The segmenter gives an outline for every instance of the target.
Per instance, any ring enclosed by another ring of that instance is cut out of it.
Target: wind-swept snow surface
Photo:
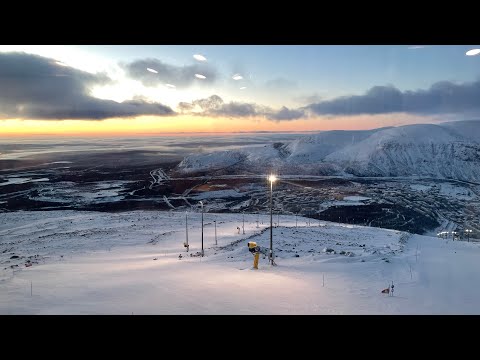
[[[475,285],[480,275],[480,244],[439,239],[382,229],[315,221],[301,217],[281,216],[273,220],[281,225],[273,229],[273,244],[277,266],[270,266],[265,256],[261,256],[258,270],[252,269],[253,259],[247,248],[247,241],[256,241],[264,252],[269,246],[269,215],[204,213],[204,243],[205,257],[196,256],[201,249],[201,213],[188,213],[189,253],[183,245],[185,239],[185,212],[143,212],[108,213],[61,211],[47,212],[17,212],[0,214],[0,260],[1,264],[0,297],[0,314],[299,314],[480,314],[480,288]],[[395,286],[394,297],[380,293],[393,282]],[[215,246],[215,225],[217,237]]]

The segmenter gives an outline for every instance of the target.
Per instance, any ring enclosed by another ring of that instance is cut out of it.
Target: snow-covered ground
[[[382,229],[316,221],[294,216],[280,216],[280,226],[273,229],[273,244],[277,266],[270,266],[265,256],[261,256],[258,270],[252,270],[253,256],[248,252],[247,241],[256,241],[264,251],[269,247],[269,215],[245,214],[244,223],[242,214],[204,214],[204,243],[205,257],[196,256],[201,249],[201,213],[188,213],[189,252],[184,248],[186,213],[142,211],[115,213],[64,211],[45,212],[13,212],[0,214],[0,314],[317,314],[480,314],[480,288],[475,286],[480,274],[480,244],[439,239]],[[392,282],[396,285],[394,296],[388,296],[380,292]],[[218,242],[215,246],[215,224]]]
[[[467,188],[462,186],[454,185],[446,183],[442,183],[441,185],[440,192],[441,195],[444,195],[458,199],[465,200],[471,200],[475,198],[474,194]]]

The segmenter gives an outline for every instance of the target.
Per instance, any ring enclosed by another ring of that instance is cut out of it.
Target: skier
[[[394,293],[394,286],[393,281],[391,287],[390,293],[392,297]]]

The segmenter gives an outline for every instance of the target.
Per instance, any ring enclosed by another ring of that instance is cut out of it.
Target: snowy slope
[[[359,143],[328,155],[325,160],[336,163],[342,166],[346,172],[361,176],[408,176],[413,174],[437,178],[449,178],[476,181],[480,180],[480,145],[466,140],[460,135],[450,129],[431,124],[420,124],[403,126],[384,130],[376,133]]]
[[[144,212],[107,213],[62,211],[48,212],[21,212],[0,214],[0,254],[3,267],[0,282],[0,314],[295,314],[480,314],[480,288],[474,285],[480,275],[478,263],[480,244],[446,240],[382,229],[316,221],[313,227],[306,226],[305,218],[300,217],[296,228],[294,216],[281,216],[281,227],[273,228],[273,243],[277,266],[270,266],[265,256],[261,256],[258,270],[252,270],[253,257],[247,250],[247,241],[256,241],[264,251],[269,246],[268,215],[245,214],[245,234],[237,232],[236,227],[243,224],[238,214],[205,214],[204,239],[205,257],[191,256],[200,250],[200,213],[188,214],[190,253],[185,252],[185,214],[173,212]],[[393,281],[395,285],[394,297],[380,292]],[[215,246],[213,220],[217,223],[218,245]],[[29,259],[33,265],[28,268],[24,265]]]
[[[236,167],[258,169],[269,167],[276,167],[281,166],[282,160],[284,156],[284,148],[274,144],[268,144],[270,145],[245,147],[243,148],[203,154],[197,154],[186,157],[178,164],[177,169],[184,173],[199,171],[214,170],[219,170],[230,167]]]
[[[444,128],[449,129],[455,133],[468,140],[476,142],[480,142],[480,135],[479,126],[480,120],[468,120],[464,121],[447,122],[438,124],[440,126]]]
[[[375,129],[373,130],[341,131],[343,130],[328,131],[309,136],[305,136],[293,141],[289,144],[286,147],[290,154],[287,161],[290,163],[302,162],[300,163],[315,163],[323,160],[327,155],[362,141],[378,131],[383,129]]]
[[[480,121],[469,122],[447,123],[442,125],[426,124],[419,124],[362,131],[330,131],[314,135],[305,136],[286,144],[267,145],[263,147],[247,148],[205,155],[201,154],[187,157],[177,168],[180,172],[190,172],[219,167],[229,164],[231,171],[247,170],[256,173],[265,173],[266,169],[273,169],[282,174],[339,175],[374,176],[410,176],[414,175],[441,178],[475,181],[480,181]]]

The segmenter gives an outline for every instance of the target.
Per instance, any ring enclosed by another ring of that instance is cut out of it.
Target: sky
[[[194,132],[315,131],[341,129],[369,129],[384,126],[476,119],[480,117],[480,66],[479,45],[287,45],[149,45],[0,45],[0,135],[22,136],[44,134],[73,135],[144,135]]]

